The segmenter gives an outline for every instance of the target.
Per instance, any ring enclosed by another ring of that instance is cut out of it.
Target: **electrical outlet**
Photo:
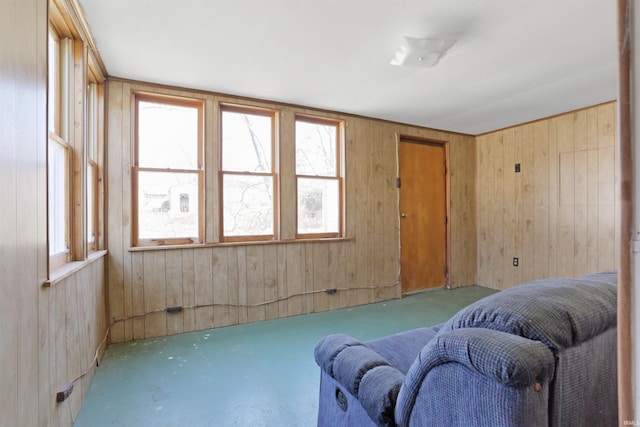
[[[73,384],[69,383],[61,390],[57,392],[56,397],[56,402],[61,403],[59,402],[63,402],[69,397],[73,390]]]
[[[515,257],[513,259],[513,265],[514,267],[518,267],[519,265],[519,258]]]

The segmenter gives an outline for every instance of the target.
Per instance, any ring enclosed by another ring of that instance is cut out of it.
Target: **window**
[[[50,133],[59,134],[60,98],[60,43],[58,35],[50,28],[48,35],[48,129]]]
[[[136,113],[136,148],[133,171],[134,193],[133,201],[135,214],[134,223],[134,245],[157,245],[202,242],[204,233],[203,212],[203,101],[146,94],[137,94],[135,99]]]
[[[68,149],[66,145],[58,141],[58,138],[50,137],[48,149],[48,204],[49,240],[49,252],[51,268],[55,268],[69,261],[68,228],[68,214],[69,196],[68,191],[69,185],[68,180],[69,160]]]
[[[50,268],[54,269],[70,261],[71,256],[70,249],[70,158],[69,129],[68,125],[69,117],[69,105],[68,98],[70,77],[68,64],[71,60],[72,48],[71,39],[60,39],[58,34],[51,28],[48,35],[48,134],[48,219],[49,253]]]
[[[342,229],[342,189],[341,140],[342,126],[340,122],[304,116],[297,116],[295,126],[296,195],[297,199],[297,237],[340,237]]]
[[[98,163],[99,129],[100,115],[98,85],[96,82],[90,82],[87,88],[87,148],[86,183],[86,227],[87,247],[88,251],[95,251],[97,247],[99,216],[98,203],[99,176]]]
[[[273,240],[277,234],[276,223],[276,211],[277,185],[275,165],[275,143],[276,115],[275,111],[224,105],[221,109],[220,179],[221,195],[221,240],[226,241],[257,240]]]
[[[138,92],[133,94],[132,124],[134,138],[132,175],[132,245],[136,247],[173,245],[269,242],[282,240],[339,238],[344,236],[344,121],[301,115],[295,115],[280,136],[280,111],[275,109],[219,102],[216,116],[206,116],[203,99],[188,98],[158,93]],[[205,116],[217,130],[216,136],[208,141],[204,140]],[[278,162],[281,157],[291,162],[282,170]],[[206,211],[204,194],[212,196],[206,204],[216,212]],[[212,162],[205,165],[205,154]]]
[[[49,256],[49,281],[54,282],[78,265],[62,268],[65,264],[88,259],[88,253],[101,247],[102,220],[99,209],[103,206],[103,193],[100,181],[101,172],[104,122],[103,91],[104,73],[95,55],[62,9],[59,3],[53,0],[49,5],[49,23],[47,53],[47,125],[48,133],[47,156],[47,225]]]

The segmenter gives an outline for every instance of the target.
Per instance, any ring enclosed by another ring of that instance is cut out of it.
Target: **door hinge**
[[[445,226],[448,222],[448,217],[446,216],[445,215],[444,220]]]
[[[397,188],[401,188],[401,179],[402,178],[398,177],[396,179],[396,186]]]

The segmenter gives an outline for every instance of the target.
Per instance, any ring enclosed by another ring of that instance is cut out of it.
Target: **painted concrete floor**
[[[320,372],[313,355],[315,345],[326,335],[334,333],[347,333],[360,340],[367,340],[418,327],[429,326],[445,321],[463,307],[495,291],[480,286],[460,289],[423,292],[392,301],[327,312],[138,341],[110,346],[105,353],[74,426],[79,427],[122,426],[130,427],[271,426],[316,426]]]

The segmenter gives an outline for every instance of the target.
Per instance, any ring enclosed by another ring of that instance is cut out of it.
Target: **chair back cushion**
[[[584,342],[611,328],[616,328],[617,311],[616,304],[617,276],[616,271],[585,276],[577,279],[546,279],[522,284],[486,297],[463,309],[443,325],[439,334],[462,328],[484,328],[502,331],[542,342],[555,353],[564,349]]]

